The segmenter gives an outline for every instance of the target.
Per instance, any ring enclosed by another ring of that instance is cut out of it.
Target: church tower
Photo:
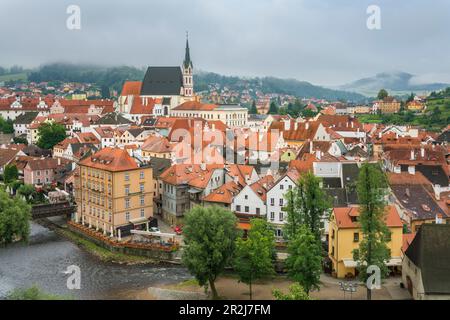
[[[186,35],[186,42],[185,57],[183,63],[182,69],[183,73],[183,80],[184,96],[188,97],[192,97],[194,94],[194,89],[193,91],[194,86],[193,79],[193,65],[190,57],[190,53],[188,37],[188,32]]]

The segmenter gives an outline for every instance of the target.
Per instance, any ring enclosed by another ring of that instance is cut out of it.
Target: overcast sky
[[[318,84],[332,85],[341,84],[384,71],[404,71],[419,75],[420,79],[450,82],[450,0],[444,0],[255,0],[92,0],[0,0],[0,65],[9,66],[16,64],[32,67],[45,63],[59,61],[115,65],[122,64],[138,66],[157,65],[180,65],[184,55],[185,31],[189,30],[192,60],[195,68],[230,75],[253,76],[273,76],[303,80]],[[381,10],[381,30],[369,30],[366,26],[367,6],[377,4]],[[66,27],[67,7],[74,4],[81,8],[81,30],[70,30]]]

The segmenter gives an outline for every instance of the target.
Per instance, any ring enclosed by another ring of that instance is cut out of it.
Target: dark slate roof
[[[171,103],[171,98],[169,97],[164,97],[162,101],[162,105],[170,105]]]
[[[442,167],[443,166],[441,166],[416,165],[416,170],[420,172],[434,185],[438,184],[439,185],[443,187],[447,187],[449,184],[449,178]]]
[[[329,198],[333,207],[345,207],[348,205],[346,195],[345,189],[343,188],[325,188],[324,191],[327,195]]]
[[[432,197],[426,190],[423,185],[407,185],[391,185],[391,188],[395,196],[399,201],[403,207],[412,212],[413,214],[412,220],[423,220],[434,219],[438,213],[444,217],[448,216],[444,212]]]
[[[140,128],[135,128],[131,129],[128,129],[127,131],[136,138],[140,134],[145,131],[144,129]]]
[[[423,224],[412,242],[406,251],[405,255],[420,269],[424,288],[426,294],[450,294],[450,224]]]
[[[322,179],[323,184],[323,188],[340,188],[342,187],[341,183],[341,179],[339,178],[334,178],[328,177]]]
[[[38,112],[26,112],[16,117],[15,121],[14,119],[14,124],[29,124],[38,116]]]
[[[150,95],[158,96],[171,95],[180,95],[181,89],[183,85],[183,81],[181,69],[180,67],[149,67],[145,75],[142,86],[141,91],[141,95],[147,96]]]
[[[70,143],[72,150],[73,154],[77,153],[80,149],[80,148],[85,147],[89,148],[92,152],[92,150],[95,151],[95,152],[99,150],[91,143],[72,143],[71,145]]]
[[[368,153],[361,148],[360,146],[357,146],[347,152],[345,155],[348,156],[355,156],[364,157],[368,157]]]
[[[444,132],[437,137],[436,142],[442,143],[445,142],[449,143],[450,141],[450,130],[448,130]]]
[[[167,168],[171,167],[172,164],[170,159],[159,158],[155,157],[151,157],[149,163],[150,166],[153,170],[153,177],[157,179],[159,178],[159,177]]]
[[[96,124],[109,125],[129,124],[132,124],[133,122],[127,119],[118,113],[114,112],[113,112],[105,115],[96,122]]]
[[[141,124],[141,125],[147,127],[154,127],[158,119],[156,118],[145,117]]]
[[[24,152],[27,156],[38,157],[42,157],[40,156],[47,157],[52,155],[52,154],[51,150],[43,149],[35,145],[29,145],[23,149],[22,152]]]

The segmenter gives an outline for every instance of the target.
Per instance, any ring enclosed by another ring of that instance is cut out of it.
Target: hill
[[[371,77],[360,79],[345,85],[338,86],[336,89],[352,91],[368,96],[376,96],[379,90],[383,88],[389,91],[390,94],[395,95],[403,95],[413,92],[417,94],[431,93],[429,92],[443,89],[449,86],[449,84],[441,83],[417,83],[416,75],[404,72],[383,72]]]

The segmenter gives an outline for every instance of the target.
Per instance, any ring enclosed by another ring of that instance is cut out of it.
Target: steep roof
[[[123,86],[121,95],[123,96],[132,95],[139,95],[141,91],[142,86],[142,82],[140,81],[125,81],[124,85]]]
[[[153,170],[153,178],[158,179],[163,172],[172,165],[171,160],[169,159],[155,157],[151,157],[149,163],[150,166]]]
[[[209,111],[214,110],[218,108],[218,106],[214,104],[206,104],[196,101],[188,101],[174,108],[173,109],[173,110],[178,111],[188,110],[199,111]]]
[[[162,173],[160,177],[164,182],[173,185],[179,185],[186,184],[198,188],[205,188],[207,185],[214,171],[217,169],[223,168],[223,165],[205,165],[203,168],[202,165],[196,164],[178,164],[173,166],[172,166]]]
[[[155,136],[149,136],[145,141],[141,148],[141,150],[149,152],[160,153],[167,153],[172,151],[174,147],[174,144],[170,143],[167,138],[163,137]]]
[[[231,204],[233,200],[234,197],[240,192],[241,188],[241,186],[240,186],[233,181],[230,181],[210,193],[210,194],[203,198],[203,201],[216,203],[220,203]]]
[[[333,213],[335,217],[338,228],[360,228],[359,224],[357,220],[352,220],[352,217],[356,218],[359,217],[359,207],[345,207],[333,208]],[[385,210],[386,214],[385,219],[386,225],[389,227],[403,227],[403,224],[400,218],[397,210],[395,206],[391,205],[390,206],[386,206]]]
[[[126,150],[121,149],[117,148],[112,148],[108,147],[100,150],[91,156],[84,159],[79,162],[79,165],[85,166],[102,170],[114,172],[121,171],[133,170],[139,168],[136,160],[131,157]]]
[[[421,270],[422,281],[424,288],[426,294],[450,294],[450,224],[422,224],[417,234],[404,254]]]
[[[37,112],[31,111],[33,112],[26,112],[20,115],[14,120],[14,124],[29,124],[37,117],[39,112],[35,111]]]
[[[149,67],[145,75],[142,86],[141,90],[140,95],[149,96],[156,95],[154,96],[167,95],[180,95],[183,84],[182,73],[180,67]]]
[[[111,112],[100,118],[96,123],[96,124],[105,125],[109,125],[128,124],[132,124],[133,122],[127,119],[120,114],[119,113]]]

